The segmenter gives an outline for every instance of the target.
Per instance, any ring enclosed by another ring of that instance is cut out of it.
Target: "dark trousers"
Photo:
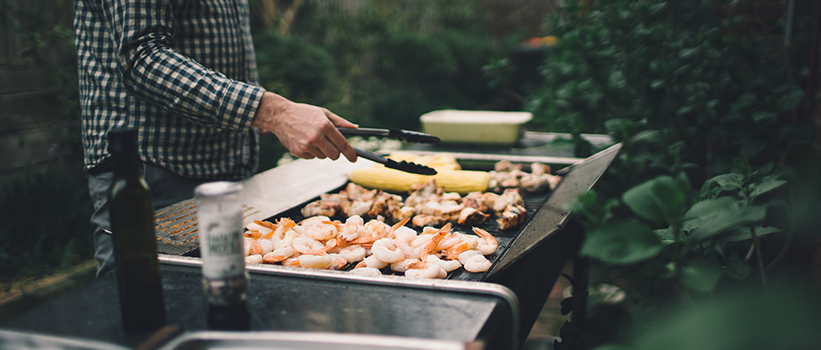
[[[97,277],[110,272],[114,271],[113,241],[110,232],[108,193],[113,177],[113,171],[105,170],[89,174],[89,191],[94,207],[94,212],[91,218],[92,227],[95,229],[94,233],[95,258],[98,262]],[[172,173],[164,168],[150,163],[142,162],[140,172],[149,187],[152,197],[154,209],[159,209],[193,197],[196,186],[209,181],[185,178]]]

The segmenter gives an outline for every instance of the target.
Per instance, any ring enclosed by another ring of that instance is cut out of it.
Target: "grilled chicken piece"
[[[362,216],[366,216],[370,210],[373,204],[373,201],[367,201],[357,200],[355,201],[349,201],[340,203],[339,205],[343,213],[348,217],[356,215]]]
[[[521,225],[526,221],[527,217],[527,210],[523,206],[519,205],[508,205],[505,209],[499,216],[497,219],[497,223],[498,223],[501,230],[505,230],[517,227]]]
[[[416,214],[411,221],[414,227],[438,226],[442,225],[445,222],[440,218],[432,215],[420,214]]]
[[[345,190],[340,192],[344,192],[347,194],[349,201],[353,201],[361,199],[365,194],[369,192],[368,190],[363,187],[353,183],[348,183]]]
[[[542,163],[541,163],[536,162],[531,164],[531,174],[536,175],[549,174],[551,170],[550,166]]]
[[[539,193],[544,191],[551,187],[550,184],[550,177],[553,175],[547,174],[537,175],[529,174],[521,178],[520,187],[525,191],[531,193]]]
[[[499,214],[504,211],[511,205],[524,205],[524,201],[520,193],[518,188],[509,188],[504,191],[494,202],[493,207],[494,212],[496,212],[498,216],[502,216]]]
[[[491,207],[486,203],[486,199],[482,192],[471,192],[463,198],[462,203],[466,208],[473,208],[481,212],[488,212]]]
[[[318,200],[308,204],[300,210],[304,217],[311,217],[319,215],[324,216],[330,217],[334,217],[340,211],[340,207],[339,203],[331,201],[325,200]]]
[[[423,204],[429,201],[431,196],[439,194],[443,191],[437,188],[436,183],[434,179],[430,179],[427,183],[414,185],[409,196],[405,201],[405,204],[408,206],[415,207],[420,204]]]
[[[485,222],[490,215],[482,212],[474,208],[470,207],[466,207],[460,211],[459,219],[456,221],[460,224],[469,225],[479,225]]]

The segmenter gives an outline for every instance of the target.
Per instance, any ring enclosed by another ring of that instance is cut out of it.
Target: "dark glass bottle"
[[[140,175],[139,170],[140,162],[137,150],[137,131],[132,129],[111,130],[108,135],[109,148],[114,164],[114,176],[109,194],[110,218],[114,249],[116,271],[122,316],[123,328],[127,331],[143,331],[161,328],[166,322],[165,308],[157,249],[152,199],[147,185]]]

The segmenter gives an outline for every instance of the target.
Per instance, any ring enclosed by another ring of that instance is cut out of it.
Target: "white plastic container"
[[[524,124],[532,119],[532,113],[526,112],[482,111],[452,110],[439,110],[426,113],[419,118],[424,132],[439,137],[443,143],[455,143],[486,144],[504,146],[510,146],[517,142],[524,134]]]

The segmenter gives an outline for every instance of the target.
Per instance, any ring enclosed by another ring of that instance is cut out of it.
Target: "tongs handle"
[[[397,162],[391,159],[383,157],[377,154],[363,150],[354,147],[355,152],[359,156],[376,162],[384,165],[387,167],[406,172],[424,175],[435,175],[438,173],[435,169],[422,165],[411,162],[403,161]]]
[[[355,128],[343,128],[337,128],[343,135],[350,136],[367,136],[386,137],[396,139],[407,142],[428,143],[437,143],[441,140],[435,136],[419,132],[396,129]]]

